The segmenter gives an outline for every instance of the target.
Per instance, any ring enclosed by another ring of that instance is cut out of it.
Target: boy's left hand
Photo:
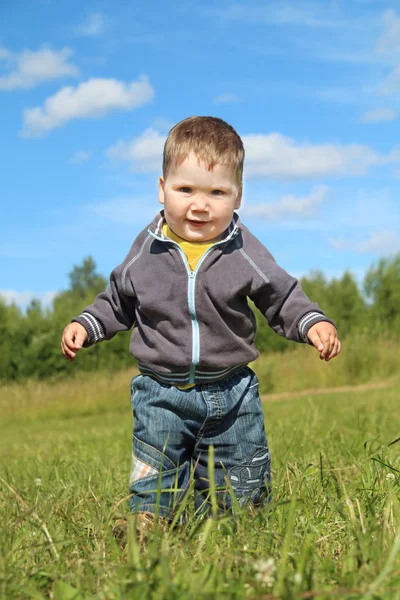
[[[307,336],[310,341],[320,353],[320,359],[327,362],[339,354],[341,350],[341,343],[338,337],[336,328],[330,323],[325,321],[321,321],[312,326],[309,330]]]

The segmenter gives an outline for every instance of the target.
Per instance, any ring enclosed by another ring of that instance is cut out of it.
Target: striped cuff
[[[336,327],[335,323],[331,320],[320,313],[313,311],[307,313],[302,317],[298,323],[298,328],[299,334],[302,340],[307,343],[310,343],[307,336],[310,328],[314,325],[319,322],[327,322],[331,323],[335,327]]]
[[[104,339],[105,335],[103,327],[101,323],[91,314],[87,312],[84,312],[76,318],[72,319],[72,322],[79,322],[86,330],[88,334],[88,338],[82,347],[88,347]]]

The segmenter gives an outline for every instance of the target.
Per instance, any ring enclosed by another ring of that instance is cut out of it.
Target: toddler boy
[[[195,463],[195,506],[200,512],[207,507],[209,484],[208,459],[210,446],[214,446],[214,473],[219,506],[224,511],[232,506],[231,488],[241,506],[247,502],[257,506],[267,498],[270,484],[270,459],[256,374],[247,366],[259,356],[254,343],[256,320],[246,298],[251,299],[277,333],[293,341],[313,344],[320,353],[320,358],[329,361],[341,351],[335,326],[302,291],[299,282],[277,265],[269,252],[241,221],[236,212],[241,203],[244,150],[241,138],[232,127],[220,119],[211,117],[189,117],[173,127],[164,146],[163,172],[158,185],[158,198],[164,208],[138,236],[124,261],[111,274],[110,287],[65,328],[61,345],[65,357],[72,361],[79,349],[113,337],[117,332],[133,328],[129,350],[137,360],[140,374],[131,381],[131,396],[134,419],[132,466],[130,478],[131,510],[147,516],[155,513],[160,471],[161,479],[158,515],[169,518],[181,494],[170,492],[175,486],[184,491],[188,484],[191,466]]]

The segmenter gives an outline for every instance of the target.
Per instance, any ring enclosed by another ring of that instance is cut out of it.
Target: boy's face
[[[242,190],[231,168],[222,164],[216,164],[210,172],[204,163],[199,164],[196,154],[190,153],[182,164],[170,170],[166,178],[160,177],[158,188],[159,202],[164,205],[164,216],[169,226],[176,235],[188,241],[195,242],[211,241],[221,235],[227,228],[231,222],[234,210],[240,207]]]

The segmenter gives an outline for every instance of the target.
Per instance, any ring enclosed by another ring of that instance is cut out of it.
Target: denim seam
[[[207,410],[207,414],[205,419],[199,430],[195,443],[195,449],[201,440],[207,428],[207,427],[215,425],[220,422],[223,415],[222,402],[219,390],[215,390],[213,393],[213,398],[216,399],[216,406],[217,412],[215,416],[210,418],[208,417],[209,413],[209,406],[207,400],[204,400]]]
[[[219,390],[217,390],[216,396],[218,401],[217,408],[217,420],[220,421],[223,415],[222,399],[221,394]]]
[[[139,439],[138,437],[133,434],[132,437],[134,439],[141,444],[150,449],[150,458],[154,458],[156,461],[155,457],[151,455],[151,451],[153,451],[158,454],[167,459],[167,461],[173,465],[174,466],[167,470],[170,471],[174,470],[178,467],[177,466],[167,455],[156,448]],[[162,472],[166,472],[168,471],[164,471]],[[140,459],[139,455],[138,458]],[[135,456],[137,456],[136,453]]]
[[[189,461],[185,461],[185,462],[178,466],[164,471],[161,471],[161,476],[168,475],[180,469],[180,468],[185,466],[188,462]],[[134,487],[132,486],[138,482],[139,482],[143,481],[152,477],[157,477],[157,479],[160,475],[160,471],[159,473],[149,475],[145,477],[138,479],[137,479],[129,484],[129,487]],[[161,492],[163,492],[163,488],[161,488]]]
[[[207,402],[204,398],[203,394],[202,393],[203,400],[206,406],[206,415],[204,420],[198,432],[195,442],[194,448],[196,448],[199,443],[201,440],[205,432],[207,420],[208,420],[209,411],[209,407]]]
[[[198,434],[196,438],[195,445],[194,447],[196,448],[199,443],[204,435],[206,427],[206,423],[207,417],[206,419],[199,430]]]
[[[208,425],[214,425],[220,422],[221,419],[223,415],[222,402],[221,396],[219,390],[216,390],[212,398],[216,400],[215,404],[216,406],[216,415],[213,417],[207,420]]]

